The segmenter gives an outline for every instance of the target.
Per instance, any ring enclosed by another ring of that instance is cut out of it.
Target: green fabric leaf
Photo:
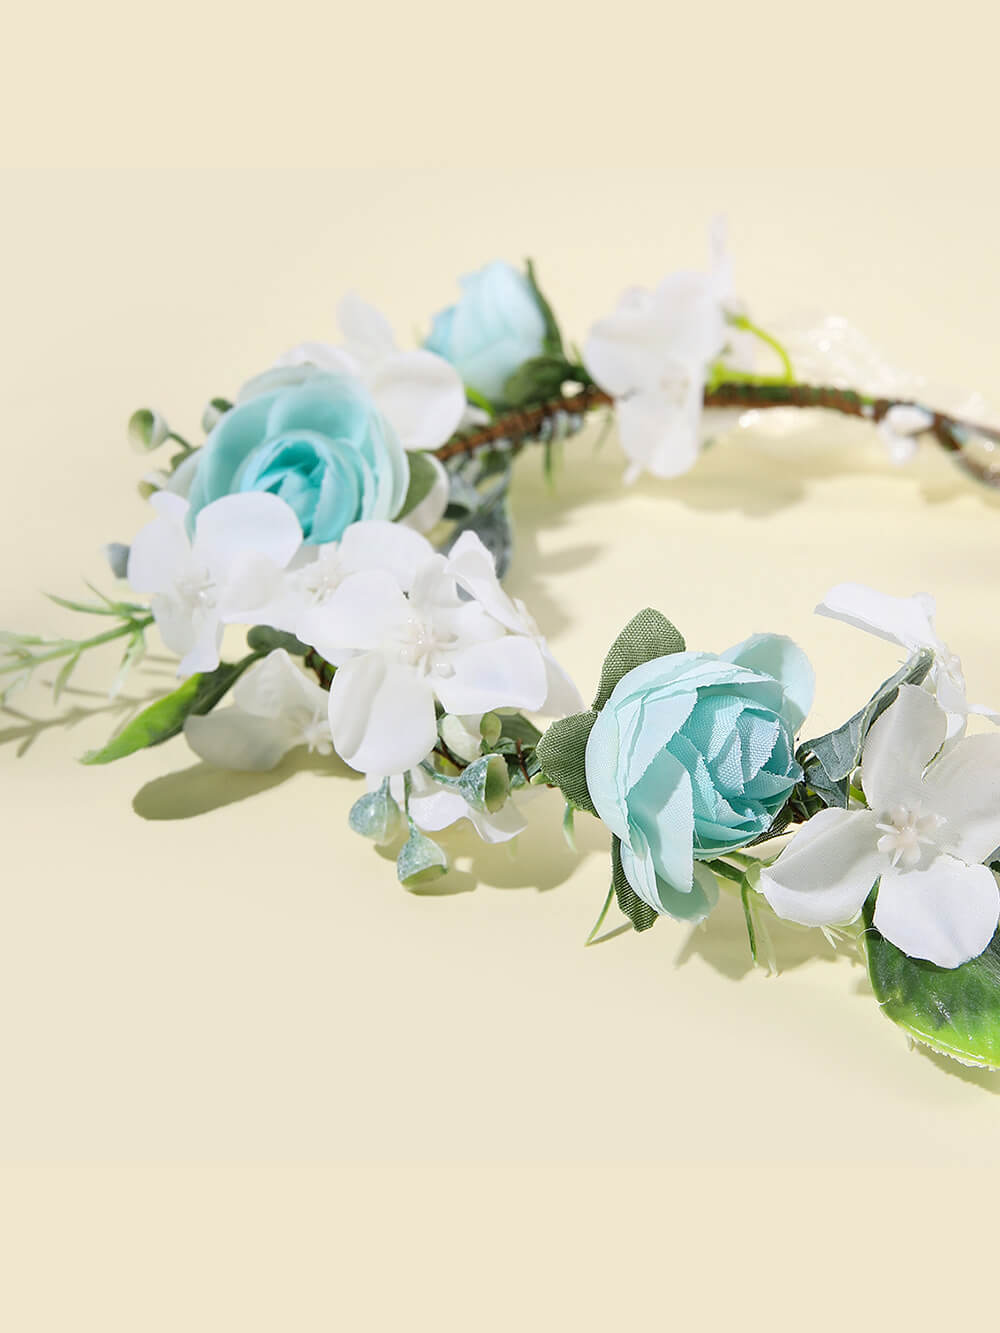
[[[839,728],[800,745],[795,756],[803,769],[805,781],[828,806],[847,808],[849,777],[860,761],[866,735],[881,713],[894,702],[901,684],[921,684],[933,664],[933,653],[927,649],[913,654],[900,670],[883,683],[863,708]]]
[[[402,507],[396,516],[396,520],[403,518],[412,512],[429,494],[436,482],[439,474],[431,458],[418,450],[412,450],[407,453],[409,465],[409,486]]]
[[[655,924],[658,914],[636,894],[626,878],[622,865],[620,852],[621,844],[617,837],[613,837],[611,854],[612,862],[612,883],[618,907],[631,922],[636,931],[645,931]]]
[[[865,906],[865,944],[871,985],[883,1013],[914,1039],[963,1063],[991,1069],[1000,1068],[1000,930],[980,956],[955,969],[943,969],[927,961],[910,958],[881,935],[872,925],[875,897],[873,893]]]
[[[253,651],[237,663],[223,663],[211,672],[193,674],[175,691],[146,708],[130,722],[104,748],[84,754],[81,762],[90,765],[109,763],[145,748],[160,744],[178,734],[188,716],[206,714],[214,708],[249,666],[261,656]]]
[[[685,642],[678,630],[660,612],[647,608],[635,616],[616,638],[605,659],[593,708],[598,711],[603,708],[619,680],[632,669],[649,661],[685,650]]]
[[[525,261],[526,276],[545,323],[544,349],[547,354],[565,360],[562,335],[552,307],[539,286],[533,262],[530,258]]]
[[[529,359],[512,372],[505,383],[503,392],[504,400],[510,407],[521,407],[544,402],[560,396],[563,382],[572,378],[572,368],[561,355],[547,355]]]
[[[594,815],[598,814],[587,787],[585,765],[585,751],[590,732],[598,715],[592,710],[560,719],[553,723],[538,741],[535,752],[543,774],[548,781],[559,787],[569,804]]]

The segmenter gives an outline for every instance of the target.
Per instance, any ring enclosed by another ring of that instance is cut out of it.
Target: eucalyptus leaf
[[[599,711],[605,704],[621,678],[636,667],[657,658],[685,650],[685,642],[678,630],[660,612],[647,608],[635,616],[616,638],[605,659],[593,708]]]
[[[839,728],[814,739],[802,742],[795,756],[803,768],[804,780],[828,806],[847,808],[850,776],[860,761],[865,738],[873,723],[896,699],[899,687],[904,684],[921,684],[933,664],[933,653],[929,650],[923,650],[911,656],[901,669],[883,683],[864,707]]]
[[[130,722],[103,748],[86,753],[80,762],[90,765],[105,764],[124,757],[139,750],[163,743],[180,732],[187,717],[210,712],[260,654],[254,651],[236,663],[223,663],[211,672],[193,674],[175,691],[146,708]]]
[[[513,536],[507,500],[508,479],[506,477],[482,502],[480,507],[456,523],[445,545],[445,552],[449,551],[462,533],[470,531],[476,534],[493,557],[498,577],[502,579],[509,567],[512,554]]]
[[[596,711],[591,710],[560,719],[553,723],[538,741],[535,752],[545,779],[561,790],[568,804],[596,816],[597,812],[587,786],[585,763],[586,744],[597,717]]]
[[[658,914],[636,894],[626,877],[622,866],[620,850],[622,845],[617,837],[613,837],[611,853],[612,865],[612,885],[619,908],[630,921],[637,932],[649,929],[655,924]]]
[[[913,1039],[963,1063],[991,1069],[1000,1068],[1000,930],[983,953],[956,969],[944,969],[924,960],[912,959],[883,937],[872,925],[875,897],[873,893],[865,907],[865,944],[870,982],[882,1012]]]

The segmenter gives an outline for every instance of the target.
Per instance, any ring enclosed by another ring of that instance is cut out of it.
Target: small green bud
[[[476,808],[495,814],[505,803],[509,794],[509,779],[507,765],[502,756],[494,754],[485,756],[475,761],[464,770],[459,781],[459,789],[464,798]]]
[[[127,426],[129,440],[133,448],[139,452],[149,452],[161,446],[170,435],[170,429],[166,420],[158,413],[150,409],[139,409],[132,414]]]
[[[480,755],[480,738],[474,734],[458,716],[446,714],[440,720],[438,726],[440,736],[449,750],[460,759],[470,762]]]
[[[402,829],[402,813],[390,793],[388,780],[384,780],[377,791],[367,793],[355,802],[349,814],[349,826],[353,831],[371,839],[377,844],[381,845],[391,842]]]
[[[232,409],[233,404],[225,398],[215,397],[208,402],[203,410],[201,421],[203,431],[207,434],[211,432],[225,413]]]
[[[480,730],[482,738],[488,748],[492,748],[499,741],[502,731],[502,719],[495,713],[490,712],[483,715],[480,722]]]
[[[422,833],[411,823],[409,837],[397,857],[397,874],[400,882],[407,889],[419,888],[441,877],[448,870],[448,860],[440,846]]]

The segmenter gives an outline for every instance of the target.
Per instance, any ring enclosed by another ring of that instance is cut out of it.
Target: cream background
[[[292,765],[262,780],[207,775],[179,741],[99,771],[74,764],[115,722],[99,695],[111,658],[83,667],[54,724],[43,690],[26,692],[0,720],[4,869],[0,899],[0,1153],[10,1165],[325,1165],[300,1176],[120,1172],[10,1175],[18,1286],[27,1294],[46,1233],[88,1311],[100,1308],[100,1264],[84,1264],[90,1210],[130,1271],[116,1310],[142,1269],[128,1218],[155,1215],[148,1243],[238,1287],[213,1239],[225,1232],[236,1265],[257,1252],[281,1262],[272,1230],[246,1235],[255,1207],[298,1224],[287,1283],[319,1242],[359,1255],[336,1303],[303,1306],[298,1329],[321,1307],[354,1312],[346,1327],[397,1327],[366,1246],[404,1253],[398,1298],[428,1302],[447,1285],[454,1327],[511,1327],[519,1316],[506,1297],[464,1316],[456,1293],[489,1281],[482,1247],[521,1244],[524,1281],[533,1284],[546,1221],[559,1236],[550,1276],[554,1303],[585,1277],[586,1215],[608,1261],[619,1314],[631,1307],[615,1262],[614,1218],[658,1236],[666,1197],[706,1236],[740,1198],[740,1225],[773,1225],[776,1177],[705,1182],[708,1169],[1000,1165],[998,1080],[911,1052],[866,993],[863,975],[788,931],[775,936],[786,970],[777,981],[747,973],[741,918],[727,905],[696,936],[674,922],[585,951],[580,947],[607,889],[604,839],[582,818],[580,859],[561,844],[558,802],[540,794],[518,856],[455,839],[461,866],[448,895],[413,897],[344,821],[358,783]],[[578,338],[624,286],[703,259],[708,218],[727,212],[739,287],[762,320],[802,307],[845,313],[901,363],[1000,400],[996,363],[998,180],[982,171],[700,169],[588,171],[549,170],[7,174],[0,269],[5,471],[0,503],[0,621],[19,630],[55,631],[76,621],[40,598],[41,588],[75,596],[81,574],[104,582],[100,543],[130,537],[145,516],[132,487],[145,465],[123,442],[128,412],[146,402],[193,431],[205,398],[229,391],[294,340],[332,335],[337,295],[352,285],[386,310],[403,338],[452,298],[456,274],[493,256],[533,256],[567,331]],[[677,621],[690,644],[718,650],[760,628],[791,633],[819,671],[815,727],[841,721],[895,665],[893,649],[810,614],[831,582],[862,577],[893,592],[934,591],[942,634],[964,656],[971,698],[1000,700],[995,621],[1000,505],[929,450],[913,470],[892,470],[873,439],[823,426],[775,447],[741,440],[716,448],[686,480],[624,489],[615,441],[593,456],[593,434],[571,441],[554,496],[543,487],[537,456],[521,459],[515,501],[520,540],[509,586],[526,599],[587,694],[611,637],[637,607],[654,603]],[[798,1187],[845,1222],[862,1198],[811,1177]],[[447,1282],[434,1241],[447,1235],[468,1267]],[[565,1305],[535,1301],[525,1327],[552,1327]],[[232,1327],[224,1306],[201,1305],[192,1327]],[[128,1304],[135,1328],[176,1327],[165,1315]],[[132,697],[164,689],[163,667],[134,677]],[[553,1172],[577,1165],[646,1167],[638,1174]],[[504,1179],[479,1167],[514,1163],[540,1168]],[[240,1290],[264,1328],[278,1319]],[[593,1296],[583,1303],[594,1322],[612,1311]],[[906,1186],[886,1183],[905,1216]],[[641,1238],[647,1263],[664,1257]]]

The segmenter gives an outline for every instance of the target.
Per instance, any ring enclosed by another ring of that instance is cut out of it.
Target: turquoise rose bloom
[[[656,659],[631,670],[620,679],[593,726],[586,749],[586,783],[600,818],[621,841],[622,868],[635,893],[657,912],[687,919],[701,919],[712,907],[714,881],[694,864],[740,848],[768,830],[802,773],[794,758],[794,737],[811,704],[815,677],[806,656],[788,637],[758,634],[721,655],[685,651]]]
[[[269,492],[284,500],[296,512],[306,543],[319,544],[337,540],[349,525],[361,519],[391,519],[399,512],[407,493],[410,472],[407,457],[393,430],[375,408],[365,387],[352,376],[297,370],[263,374],[244,389],[240,402],[222,416],[193,461],[193,478],[188,492],[190,525],[203,507],[228,494],[256,491]]]
[[[460,278],[461,299],[434,317],[431,333],[423,346],[455,365],[466,385],[492,401],[502,401],[505,381],[526,360],[539,356],[543,350],[546,326],[532,287],[524,274],[504,261],[494,261],[479,271]]]

